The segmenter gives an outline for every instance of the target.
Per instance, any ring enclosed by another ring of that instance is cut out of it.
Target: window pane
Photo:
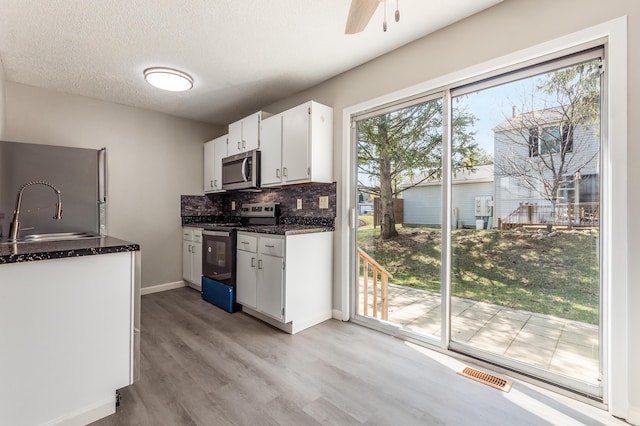
[[[477,353],[514,361],[597,385],[599,376],[599,210],[600,94],[598,61],[593,61],[453,98],[452,128],[453,132],[452,189],[453,224],[452,237],[452,296],[451,329],[452,341],[464,345]],[[473,121],[473,128],[459,128],[457,122]],[[468,147],[474,144],[485,151],[482,155]]]

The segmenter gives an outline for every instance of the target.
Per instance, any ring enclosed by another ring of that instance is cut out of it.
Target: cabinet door
[[[284,276],[283,272],[284,260],[283,258],[265,255],[259,256],[258,271],[257,300],[257,309],[261,312],[281,321],[284,319],[283,308],[283,292]]]
[[[202,268],[202,242],[193,242],[192,245],[192,280],[191,282],[195,284],[199,287],[201,286]]]
[[[214,144],[215,140],[204,143],[204,192],[211,192],[215,190],[214,183],[215,155],[215,149]]]
[[[183,240],[182,261],[182,275],[183,279],[187,281],[192,282],[193,278],[192,257],[192,250],[193,244],[191,241],[187,241]]]
[[[216,191],[222,191],[222,159],[228,156],[227,151],[227,142],[228,138],[226,134],[225,136],[218,138],[214,140],[214,154],[213,158],[214,163],[213,168],[213,186]]]
[[[247,117],[242,120],[242,151],[247,151],[260,148],[260,126],[261,122],[262,112],[257,112]]]
[[[229,124],[228,129],[228,155],[233,155],[242,152],[242,120]]]
[[[282,153],[283,183],[289,183],[304,182],[310,180],[309,171],[309,104],[304,104],[286,111],[283,114],[282,129]]]
[[[282,182],[281,172],[282,144],[282,115],[276,115],[263,120],[261,126],[261,186],[267,186],[280,185]]]
[[[236,298],[238,303],[248,306],[255,309],[257,296],[256,291],[256,275],[257,257],[256,253],[238,250],[237,255],[236,292],[237,290]]]

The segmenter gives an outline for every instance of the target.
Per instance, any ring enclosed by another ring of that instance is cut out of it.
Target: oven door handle
[[[203,235],[212,236],[229,237],[230,236],[230,232],[228,231],[214,231],[204,230],[206,231],[202,231],[202,233]]]

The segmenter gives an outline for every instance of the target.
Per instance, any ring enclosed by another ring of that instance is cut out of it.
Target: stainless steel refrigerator
[[[99,234],[106,234],[106,150],[80,148],[0,141],[0,239],[7,238],[21,188],[23,189],[20,213],[20,237],[35,234],[66,232],[83,232]],[[53,218],[56,214],[57,194],[50,186],[39,184],[24,186],[33,181],[46,182],[61,192],[62,215],[58,221]]]

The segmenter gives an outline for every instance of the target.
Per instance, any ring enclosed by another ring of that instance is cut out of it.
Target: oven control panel
[[[279,216],[279,203],[251,203],[249,204],[242,204],[240,209],[240,213],[241,217],[263,217],[267,218]]]

